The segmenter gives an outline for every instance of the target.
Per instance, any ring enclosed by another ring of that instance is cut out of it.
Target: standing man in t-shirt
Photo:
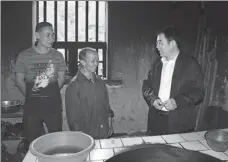
[[[46,22],[42,22],[37,24],[35,34],[37,40],[34,46],[21,52],[17,58],[15,72],[16,70],[16,79],[17,85],[21,91],[26,97],[24,107],[23,123],[26,140],[25,144],[25,148],[28,149],[30,143],[35,139],[44,134],[43,121],[46,125],[49,133],[63,130],[62,129],[62,103],[61,98],[60,91],[63,86],[65,79],[66,65],[63,57],[61,53],[56,50],[52,48],[55,38],[55,33],[54,35],[52,24]]]

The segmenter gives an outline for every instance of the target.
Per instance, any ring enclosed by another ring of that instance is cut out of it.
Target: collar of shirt
[[[93,82],[85,76],[81,70],[82,69],[78,70],[78,74],[79,80],[84,81],[82,82],[86,81]],[[97,73],[93,73],[94,81],[95,83],[96,81],[98,78],[99,77],[95,74]]]
[[[177,56],[178,58],[179,52],[173,59],[169,60],[168,60],[164,57],[161,58],[162,63],[164,64],[165,63],[172,62],[176,62]]]

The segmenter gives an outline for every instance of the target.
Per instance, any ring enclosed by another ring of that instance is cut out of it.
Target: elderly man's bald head
[[[83,49],[79,52],[79,57],[80,63],[83,67],[85,69],[89,72],[96,72],[97,66],[98,68],[99,61],[99,57],[97,51],[91,48],[87,47]]]
[[[86,57],[88,53],[95,54],[97,54],[97,51],[95,49],[88,47],[86,47],[82,49],[79,53],[79,60],[86,60]]]

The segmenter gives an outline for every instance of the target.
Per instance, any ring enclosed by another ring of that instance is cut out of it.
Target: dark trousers
[[[147,134],[150,135],[160,135],[167,134],[169,133],[168,126],[168,113],[166,112],[161,111],[157,110],[152,110],[154,111],[149,111],[148,122]]]
[[[29,101],[25,103],[25,108],[23,116],[23,124],[25,139],[24,143],[26,151],[27,150],[28,150],[30,143],[35,139],[45,134],[45,129],[44,131],[43,123],[45,123],[49,133],[55,132],[62,131],[62,118],[61,105],[56,105],[58,102],[51,99],[45,99],[41,100],[33,100],[33,102]],[[49,113],[45,113],[45,108],[47,109],[51,106],[57,106],[55,112],[51,113],[47,111]],[[31,110],[28,111],[27,109],[35,109],[33,108],[43,110],[35,113],[31,113]],[[50,104],[51,100],[53,104]],[[36,102],[40,102],[39,104]]]
[[[173,134],[180,133],[184,133],[193,132],[194,130],[194,128],[186,129],[177,129],[173,130],[173,128],[170,128],[169,119],[169,112],[157,110],[154,107],[153,109],[155,110],[151,110],[149,111],[148,122],[147,135],[152,135],[150,136],[158,135]]]

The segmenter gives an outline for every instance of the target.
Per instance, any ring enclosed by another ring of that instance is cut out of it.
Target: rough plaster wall
[[[124,84],[122,88],[113,88],[109,90],[110,98],[110,105],[112,109],[113,109],[115,113],[115,117],[114,128],[116,132],[126,132],[133,131],[146,130],[147,122],[147,116],[148,108],[142,96],[141,90],[143,78],[144,80],[147,76],[148,70],[149,69],[154,58],[156,58],[152,56],[155,55],[154,49],[152,45],[145,44],[141,49],[140,45],[135,47],[135,48],[131,45],[124,50],[119,52],[127,54],[133,54],[126,59],[122,59],[118,57],[114,57],[117,59],[115,61],[122,65],[119,70],[117,68],[114,70],[120,71],[123,75]],[[115,55],[118,56],[118,54]]]

